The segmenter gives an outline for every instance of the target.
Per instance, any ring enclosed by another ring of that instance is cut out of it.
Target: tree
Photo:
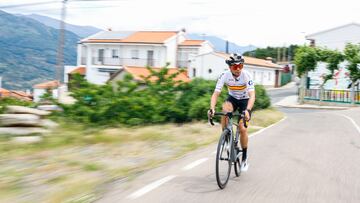
[[[330,72],[329,74],[325,75],[323,83],[321,86],[322,87],[328,80],[333,79],[334,74],[335,70],[337,70],[339,69],[338,65],[343,61],[344,61],[345,57],[342,53],[336,50],[322,49],[318,49],[318,55],[319,59],[318,60],[326,63],[326,67]]]
[[[351,86],[351,96],[352,104],[354,104],[355,98],[354,100],[355,93],[354,95],[355,89],[355,84],[360,78],[360,69],[358,66],[360,63],[360,45],[356,45],[349,43],[348,43],[345,48],[344,53],[345,53],[345,57],[348,63],[348,65],[347,67],[350,73],[350,78],[352,83]]]
[[[306,46],[302,46],[297,49],[294,59],[297,70],[298,76],[302,78],[300,94],[300,104],[304,103],[305,89],[305,84],[307,77],[308,72],[314,70],[315,70],[319,57],[317,48],[313,47]]]
[[[318,49],[314,47],[304,46],[302,46],[297,49],[294,60],[295,60],[295,64],[297,69],[297,72],[299,77],[303,76],[304,74],[310,71],[315,70],[318,60],[319,60]]]
[[[286,58],[290,56],[289,60],[292,60],[294,57],[296,50],[299,46],[297,45],[291,45],[288,47],[271,47],[269,46],[265,48],[257,48],[256,50],[245,52],[242,54],[245,56],[249,56],[257,58],[266,59],[267,57],[271,57],[275,60],[277,59],[278,49],[282,50],[281,51],[281,54],[283,54],[283,49],[286,49]]]

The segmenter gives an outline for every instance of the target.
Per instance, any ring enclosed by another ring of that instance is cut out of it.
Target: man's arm
[[[255,91],[251,91],[247,93],[249,94],[249,100],[247,106],[246,110],[247,109],[252,110],[252,109],[254,105],[256,95],[255,97]]]
[[[213,94],[212,95],[210,104],[211,116],[214,116],[216,104],[217,102],[217,100],[220,94],[225,82],[224,81],[224,74],[225,73],[221,74],[218,80]]]
[[[255,97],[255,91],[249,91],[248,94],[249,94],[249,98],[247,106],[245,113],[245,116],[246,120],[250,120],[251,118],[251,116],[249,110],[251,111],[254,105],[256,95]]]
[[[220,93],[221,92],[215,91],[214,92],[212,95],[211,99],[210,108],[213,112],[214,113],[215,113],[215,109],[218,97],[219,97]]]

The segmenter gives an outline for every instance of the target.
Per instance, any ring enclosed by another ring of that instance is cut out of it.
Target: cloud
[[[114,29],[125,30],[160,29],[180,29],[184,27],[190,32],[204,33],[208,35],[216,35],[235,42],[241,45],[253,44],[259,46],[272,46],[296,43],[305,43],[304,35],[352,22],[360,22],[360,1],[356,0],[347,0],[343,3],[331,2],[324,0],[295,0],[291,1],[285,0],[254,0],[250,1],[228,0],[180,0],[134,0],[83,2],[70,0],[68,4],[67,22],[82,25],[90,25],[105,29],[110,27]],[[43,5],[7,10],[16,13],[26,14],[33,13],[59,18],[60,4]],[[19,0],[12,0],[11,4],[24,3]],[[27,2],[40,2],[40,0],[27,0]],[[9,4],[3,1],[0,6]]]

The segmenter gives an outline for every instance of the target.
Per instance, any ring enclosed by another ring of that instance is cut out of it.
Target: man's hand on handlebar
[[[215,113],[215,109],[209,109],[208,112],[208,117],[210,118],[214,117]]]

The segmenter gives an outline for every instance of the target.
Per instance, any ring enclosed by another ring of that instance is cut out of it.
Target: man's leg
[[[239,123],[240,129],[240,140],[242,151],[243,151],[242,158],[243,161],[246,160],[247,156],[248,140],[248,135],[247,128],[244,127],[243,120],[241,119]]]
[[[248,145],[248,135],[247,128],[245,128],[243,121],[243,119],[241,119],[239,123],[240,133],[240,141],[242,149],[242,158],[241,171],[247,171],[248,169],[248,163],[247,159],[248,157],[247,153]],[[248,100],[240,100],[239,103],[240,108],[239,108],[242,113],[247,107]]]
[[[222,106],[222,111],[225,112],[233,112],[233,106],[231,102],[227,101],[225,101]],[[223,117],[222,115],[221,120],[222,129],[224,129],[228,121],[224,115]]]

